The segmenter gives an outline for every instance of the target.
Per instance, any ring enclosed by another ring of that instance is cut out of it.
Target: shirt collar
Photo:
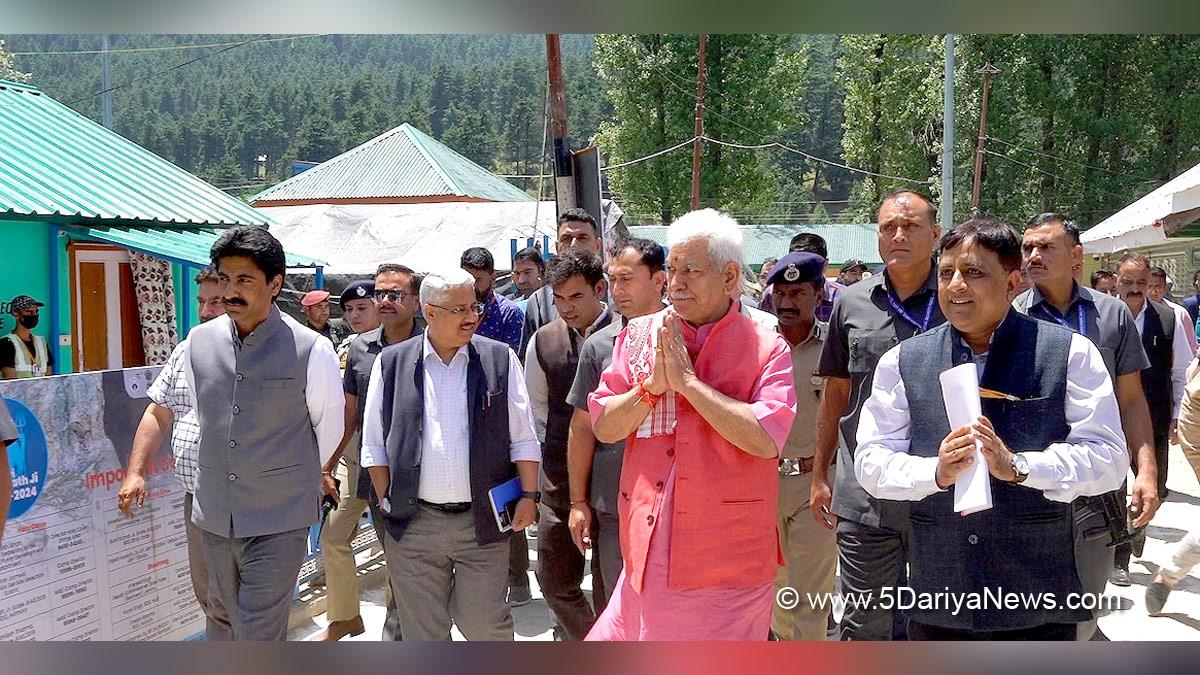
[[[467,346],[460,347],[452,358],[450,364],[444,364],[429,340],[429,334],[427,329],[422,337],[423,343],[423,351],[422,358],[427,361],[431,358],[447,368],[454,366],[457,362],[461,360],[465,361],[468,357],[468,351]]]
[[[1081,288],[1077,282],[1072,281],[1072,288],[1067,308],[1068,312],[1078,301],[1094,304],[1094,302],[1090,296],[1085,293],[1081,292]],[[1031,292],[1029,307],[1033,308],[1044,303],[1049,307],[1053,308],[1040,290],[1039,286],[1034,285],[1030,291]]]
[[[805,340],[798,344],[794,345],[789,342],[785,336],[785,340],[792,349],[816,341],[824,341],[827,328],[827,324],[814,318],[814,324]],[[777,333],[783,336],[782,332],[777,323],[775,329]]]
[[[937,292],[937,278],[935,273],[936,269],[931,260],[929,273],[923,284],[911,297],[915,297],[923,294],[928,291]],[[887,271],[886,269],[879,274],[872,277],[872,279],[878,278],[878,285],[876,289],[887,294],[890,290]]]
[[[236,323],[227,314],[223,316],[227,319],[233,343],[237,349],[241,349],[245,343],[253,340],[259,340],[268,336],[274,331],[277,323],[281,322],[280,312],[277,306],[272,305],[271,310],[266,319],[255,328],[244,340],[240,337]]]

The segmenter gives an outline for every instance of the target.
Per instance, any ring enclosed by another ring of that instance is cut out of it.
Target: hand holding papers
[[[981,397],[976,363],[966,363],[941,373],[940,380],[948,418],[952,430],[972,424],[981,416]],[[983,455],[981,442],[975,441],[974,460],[970,466],[956,477],[954,488],[954,510],[964,515],[992,508],[992,500],[988,463]]]

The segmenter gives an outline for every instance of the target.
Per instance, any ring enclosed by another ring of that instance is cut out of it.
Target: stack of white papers
[[[951,430],[973,423],[982,414],[978,371],[975,362],[970,362],[940,373],[940,380],[948,418]],[[977,441],[975,449],[975,459],[970,467],[958,475],[954,487],[954,510],[964,516],[992,508],[993,504],[990,486],[990,471],[982,450],[982,443]]]

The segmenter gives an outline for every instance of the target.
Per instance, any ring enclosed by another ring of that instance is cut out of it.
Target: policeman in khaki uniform
[[[836,538],[833,531],[820,525],[810,512],[810,493],[815,450],[815,426],[825,379],[815,374],[828,325],[815,319],[815,310],[824,293],[824,259],[813,253],[793,252],[778,261],[767,281],[773,288],[772,303],[779,322],[777,329],[791,349],[796,396],[796,417],[780,459],[780,487],[778,499],[778,525],[785,561],[776,578],[777,591],[787,587],[795,590],[798,603],[789,609],[786,595],[774,606],[771,629],[780,640],[822,640],[826,633],[829,609],[812,606],[806,599],[821,593],[833,594],[837,553]]]

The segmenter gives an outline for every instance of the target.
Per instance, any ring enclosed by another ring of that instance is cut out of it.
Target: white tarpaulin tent
[[[1083,233],[1081,237],[1085,252],[1092,254],[1106,254],[1165,241],[1169,235],[1200,219],[1200,165],[1196,165]]]
[[[552,250],[556,232],[556,209],[553,201],[518,202],[393,204],[359,204],[341,205],[317,204],[259,208],[276,222],[269,229],[288,250],[318,251],[325,262],[326,274],[371,275],[382,262],[402,263],[420,272],[458,267],[461,253],[467,248],[481,246],[492,252],[498,270],[509,270],[511,258],[511,240],[516,239],[518,248],[523,248],[531,236],[538,243],[546,235]],[[604,204],[605,223],[609,228],[623,215],[618,206],[606,200]]]

